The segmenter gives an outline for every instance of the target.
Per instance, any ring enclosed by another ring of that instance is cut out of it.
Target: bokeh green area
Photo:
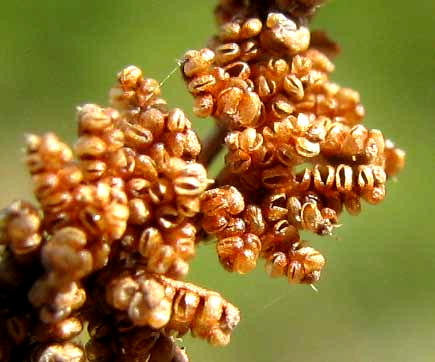
[[[186,336],[183,341],[193,361],[317,361],[322,362],[435,361],[435,200],[434,196],[435,68],[435,2],[431,0],[410,1],[406,0],[389,1],[383,0],[345,1],[332,0],[319,13],[314,23],[315,28],[326,29],[343,47],[333,77],[338,83],[359,90],[367,111],[366,126],[380,130],[407,151],[407,168],[396,181],[389,182],[387,200],[375,207],[365,205],[359,217],[342,216],[343,226],[331,237],[304,236],[326,255],[328,262],[316,292],[305,286],[289,286],[285,280],[272,280],[266,276],[261,265],[252,274],[241,276],[225,272],[218,263],[212,242],[200,247],[188,279],[219,291],[242,309],[242,320],[227,348],[214,348],[199,340]],[[124,65],[135,64],[145,69],[146,74],[160,80],[171,72],[186,49],[201,47],[216,30],[212,13],[215,1],[195,0],[89,1],[83,0],[3,1],[0,13],[0,201],[3,205],[16,198],[32,198],[30,181],[22,162],[23,133],[54,130],[66,140],[73,141],[76,136],[75,106],[87,102],[106,104],[108,89],[114,83],[116,74]],[[179,73],[175,72],[162,89],[170,104],[181,106],[191,115],[192,99],[185,89]],[[202,136],[212,128],[212,120],[197,120],[192,117]]]

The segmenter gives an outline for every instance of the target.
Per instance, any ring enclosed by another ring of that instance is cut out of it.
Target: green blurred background
[[[327,30],[343,46],[333,78],[341,84],[359,90],[367,112],[366,125],[380,130],[408,152],[407,166],[397,182],[390,182],[387,199],[377,207],[365,205],[360,217],[342,216],[343,225],[333,237],[321,238],[303,235],[327,256],[328,263],[316,293],[309,287],[287,285],[286,280],[270,280],[261,268],[244,277],[224,272],[217,262],[213,244],[202,246],[193,264],[190,279],[217,290],[241,308],[243,318],[228,348],[214,348],[201,341],[186,336],[183,341],[193,361],[321,361],[435,361],[435,333],[434,158],[435,70],[434,1],[384,0],[332,1],[319,12],[313,27]],[[16,198],[31,198],[29,178],[22,164],[23,133],[54,130],[70,142],[76,138],[75,106],[87,102],[107,103],[107,92],[120,68],[129,64],[141,66],[148,75],[160,80],[170,73],[186,49],[201,47],[215,30],[212,10],[216,1],[187,0],[97,1],[22,0],[3,2],[0,17],[0,148],[1,177],[0,200],[2,205]],[[190,112],[192,102],[177,71],[165,84],[163,91],[170,104],[180,106]],[[212,120],[194,120],[202,136],[211,128]]]

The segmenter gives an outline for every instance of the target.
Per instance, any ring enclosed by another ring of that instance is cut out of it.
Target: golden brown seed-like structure
[[[85,355],[82,349],[78,346],[71,343],[67,342],[62,344],[58,343],[48,345],[34,352],[34,361],[41,362],[81,362],[85,361]]]
[[[394,176],[398,173],[404,168],[405,164],[405,159],[406,155],[404,151],[400,149],[395,147],[394,143],[390,140],[386,140],[385,145],[385,154],[386,158],[385,161],[385,171],[388,176]]]
[[[2,341],[0,351],[2,360],[62,361],[81,361],[85,359],[83,349],[75,343],[86,326],[92,337],[89,346],[89,360],[116,360],[187,361],[187,355],[175,345],[170,333],[185,334],[188,330],[215,345],[227,345],[232,330],[239,321],[238,310],[215,293],[171,278],[180,279],[187,274],[197,241],[201,196],[213,181],[208,179],[205,167],[196,161],[202,148],[188,118],[180,108],[169,110],[161,97],[158,81],[143,77],[140,68],[129,66],[118,74],[118,84],[110,91],[113,108],[103,108],[94,104],[87,104],[78,108],[79,137],[74,146],[75,153],[53,133],[26,136],[26,162],[32,177],[35,195],[41,205],[41,210],[24,201],[16,201],[0,212],[0,321],[8,328],[0,330]],[[114,323],[116,331],[106,340],[92,336],[94,324],[107,318]],[[132,273],[131,280],[120,279],[116,271],[125,269]],[[106,285],[114,288],[109,304],[104,303]],[[185,320],[183,309],[194,307],[194,315]],[[139,343],[147,332],[153,342],[147,346]],[[101,348],[109,339],[112,347]],[[192,299],[198,298],[199,305],[190,304]],[[105,285],[99,284],[100,276],[104,277]]]
[[[119,85],[111,90],[112,104],[119,108],[119,116],[115,123],[124,133],[125,145],[108,157],[108,164],[119,165],[124,171],[123,179],[128,199],[130,226],[125,234],[122,244],[131,252],[135,249],[146,262],[149,272],[166,273],[177,278],[183,277],[188,272],[188,261],[193,257],[197,230],[194,218],[199,212],[199,197],[211,182],[207,177],[205,168],[195,160],[201,150],[197,135],[192,131],[190,122],[182,110],[178,109],[168,111],[163,100],[159,97],[160,91],[158,83],[151,79],[143,78],[140,69],[131,66],[124,69],[118,76]]]
[[[321,235],[330,235],[338,223],[338,217],[344,207],[350,214],[355,215],[361,211],[361,198],[372,204],[377,204],[385,198],[387,177],[397,174],[404,166],[405,154],[385,138],[379,130],[366,128],[361,123],[365,115],[358,92],[338,85],[329,79],[335,67],[330,58],[338,53],[338,46],[322,32],[310,32],[307,26],[311,17],[323,1],[287,0],[251,1],[221,0],[215,12],[220,28],[218,34],[210,40],[208,48],[187,51],[182,70],[188,89],[195,98],[194,112],[200,117],[213,116],[220,128],[228,130],[224,140],[228,151],[225,157],[225,165],[217,181],[219,188],[206,191],[202,200],[202,225],[205,231],[216,236],[219,260],[226,269],[244,274],[254,268],[258,257],[265,257],[269,275],[287,275],[291,283],[309,283],[318,280],[324,261],[323,257],[305,244],[301,245],[297,230],[306,230]],[[227,205],[236,201],[241,207],[233,213]],[[236,186],[237,191],[228,192]]]
[[[185,351],[177,345],[174,337],[166,336],[163,332],[146,327],[138,327],[130,326],[126,328],[121,326],[118,321],[111,321],[107,319],[102,319],[96,324],[90,325],[90,338],[85,347],[87,357],[89,361],[114,361],[114,357],[117,361],[154,361],[161,362],[165,361],[170,362],[188,362],[189,360]]]
[[[189,360],[185,352],[176,345],[173,338],[166,336],[162,333],[159,332],[140,329],[136,329],[131,332],[124,334],[121,340],[122,351],[120,358],[121,361],[142,361],[148,357],[150,362],[154,361],[157,362],[163,361],[174,362],[188,362]]]
[[[78,138],[72,149],[54,134],[26,135],[26,160],[40,209],[24,201],[16,201],[0,212],[0,361],[114,361],[187,362],[189,357],[176,343],[176,338],[190,332],[214,345],[227,345],[240,317],[239,310],[217,293],[180,280],[185,277],[203,231],[216,237],[216,252],[225,270],[246,274],[256,267],[258,259],[264,259],[267,273],[272,277],[286,277],[289,283],[311,284],[319,280],[326,258],[300,238],[299,231],[310,231],[319,235],[330,235],[338,225],[338,218],[344,207],[352,216],[361,212],[361,199],[374,205],[386,198],[386,180],[403,170],[406,155],[377,129],[368,129],[360,123],[366,115],[357,91],[337,85],[329,79],[335,65],[331,61],[340,48],[323,32],[309,30],[309,21],[323,0],[220,0],[215,13],[220,32],[210,40],[207,48],[187,51],[181,66],[188,90],[194,97],[194,113],[201,117],[214,117],[219,128],[206,142],[203,151],[190,121],[181,109],[168,109],[158,82],[144,76],[138,67],[128,66],[118,74],[118,82],[110,91],[110,108],[88,103],[77,108]],[[228,147],[225,163],[213,188],[205,170],[223,143]]]
[[[231,331],[238,324],[240,317],[238,309],[224,299],[217,293],[201,288],[189,283],[173,280],[158,274],[150,274],[136,269],[134,273],[128,270],[121,272],[121,276],[111,281],[106,290],[106,297],[107,303],[115,308],[126,312],[132,323],[137,326],[147,325],[157,329],[164,328],[165,331],[182,336],[190,330],[193,335],[203,338],[213,345],[225,345],[229,343]]]
[[[35,254],[40,248],[42,240],[42,236],[40,232],[41,222],[41,217],[39,211],[30,203],[23,201],[16,201],[5,209],[1,211],[0,218],[0,243],[8,245],[12,251],[17,256],[24,256],[30,254]]]
[[[111,244],[124,238],[123,246],[143,260],[151,272],[168,274],[176,278],[184,277],[188,271],[188,262],[195,254],[194,248],[197,230],[194,218],[199,212],[199,197],[210,183],[204,167],[194,161],[200,151],[199,141],[191,128],[191,124],[181,109],[167,110],[164,100],[159,97],[160,91],[158,83],[151,79],[143,79],[140,68],[129,66],[118,74],[119,85],[111,90],[112,104],[118,109],[104,108],[91,104],[78,108],[79,138],[74,147],[80,161],[74,161],[72,151],[53,134],[27,137],[27,163],[33,176],[35,191],[45,213],[44,221],[46,230],[54,235],[42,247],[42,262],[47,272],[31,290],[31,302],[41,308],[41,317],[47,322],[62,319],[83,303],[85,295],[70,301],[75,307],[42,302],[40,295],[46,295],[47,300],[52,300],[58,284],[60,289],[69,283],[76,283],[94,271],[102,268],[109,262]],[[11,241],[15,245],[18,236],[14,236]],[[33,238],[38,237],[38,233],[32,233]]]
[[[228,271],[237,271],[242,274],[247,273],[254,269],[261,249],[261,240],[254,234],[247,233],[242,236],[244,237],[236,236],[231,236],[219,240],[217,244],[217,251],[221,263]]]

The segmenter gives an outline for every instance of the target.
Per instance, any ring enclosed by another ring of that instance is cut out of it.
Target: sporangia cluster
[[[368,129],[361,124],[365,113],[357,91],[339,86],[328,78],[335,67],[330,58],[338,52],[338,46],[323,33],[311,32],[307,26],[309,18],[319,1],[279,1],[246,3],[241,1],[222,1],[216,10],[217,22],[221,24],[219,33],[210,40],[208,48],[187,51],[183,71],[187,86],[194,99],[194,113],[201,117],[213,116],[222,131],[227,151],[224,166],[213,188],[206,191],[202,199],[202,228],[217,238],[217,251],[221,264],[228,270],[244,274],[255,268],[258,258],[265,258],[267,273],[273,277],[284,276],[292,283],[311,283],[316,282],[325,263],[324,257],[299,237],[299,230],[307,230],[323,236],[332,234],[344,207],[353,216],[361,211],[361,198],[372,205],[384,200],[387,179],[402,169],[404,164],[404,152],[398,149],[376,129]]]
[[[161,95],[160,84],[151,78],[146,78],[138,67],[128,66],[118,74],[118,82],[110,91],[110,108],[88,103],[77,108],[78,138],[73,148],[64,143],[53,133],[26,136],[26,163],[31,175],[38,207],[26,201],[14,201],[0,212],[0,360],[44,362],[77,361],[189,361],[186,352],[176,344],[176,337],[189,333],[218,346],[226,345],[240,318],[239,310],[219,294],[185,281],[196,247],[208,234],[216,239],[216,250],[220,262],[226,270],[245,274],[254,269],[259,258],[264,258],[266,271],[272,277],[286,277],[290,283],[312,284],[319,280],[326,259],[299,236],[303,229],[321,235],[331,235],[339,224],[339,217],[344,208],[353,216],[361,212],[361,200],[375,205],[385,198],[387,180],[403,169],[405,154],[377,129],[368,129],[361,123],[365,114],[358,92],[342,87],[329,79],[334,67],[332,60],[340,48],[324,32],[309,31],[309,22],[322,0],[221,0],[215,10],[219,31],[204,49],[186,51],[181,68],[188,90],[194,97],[193,112],[200,117],[214,117],[217,129],[203,148],[186,113],[178,108],[170,109]],[[206,168],[223,145],[226,149],[225,163],[216,180],[208,178]]]

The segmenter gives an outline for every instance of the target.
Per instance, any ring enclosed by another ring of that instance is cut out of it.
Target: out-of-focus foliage
[[[193,361],[356,361],[433,361],[435,354],[435,291],[432,278],[435,272],[434,204],[434,162],[435,64],[433,15],[435,11],[435,2],[427,0],[417,2],[368,0],[348,2],[335,0],[320,10],[313,27],[327,30],[341,44],[342,52],[336,60],[336,71],[332,78],[342,85],[359,90],[367,111],[366,126],[380,129],[407,152],[407,166],[397,182],[389,184],[387,200],[375,208],[365,205],[360,218],[343,217],[344,226],[333,237],[321,239],[306,235],[327,257],[328,263],[316,294],[308,287],[287,285],[284,280],[271,280],[260,269],[244,277],[223,271],[219,264],[212,243],[201,247],[188,278],[221,292],[242,309],[242,320],[229,347],[217,349],[190,338],[185,338],[184,343]],[[0,16],[0,160],[2,167],[0,186],[0,201],[2,206],[13,199],[31,196],[29,178],[22,163],[23,133],[54,130],[67,140],[76,139],[75,106],[87,102],[107,103],[107,90],[115,81],[115,75],[124,65],[137,64],[151,77],[162,80],[177,66],[176,61],[188,48],[201,48],[215,31],[212,12],[214,1],[193,0],[112,2],[108,1],[24,1],[4,2]],[[189,114],[193,103],[177,71],[164,85],[163,91],[171,106],[182,106]],[[205,135],[212,125],[212,120],[196,120],[201,135]]]

